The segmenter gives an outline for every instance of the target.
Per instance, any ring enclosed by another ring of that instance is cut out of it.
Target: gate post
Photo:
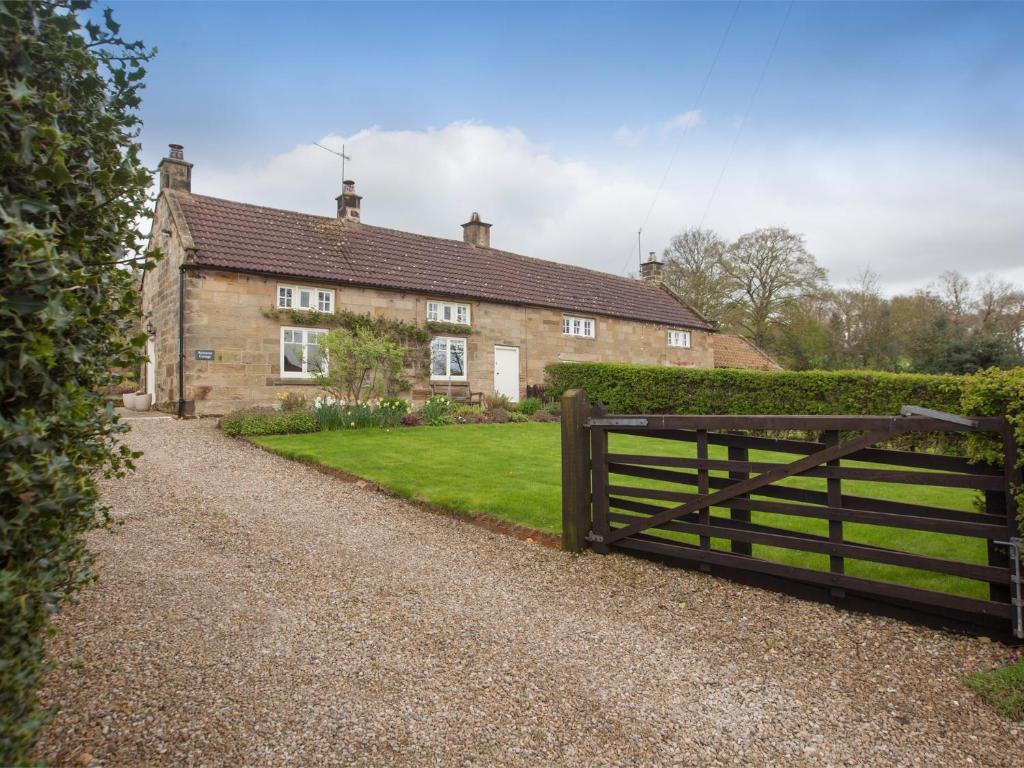
[[[590,443],[586,425],[590,412],[589,400],[584,390],[574,389],[565,392],[561,399],[562,514],[562,548],[567,551],[577,553],[586,547],[586,537],[591,528],[590,509]]]

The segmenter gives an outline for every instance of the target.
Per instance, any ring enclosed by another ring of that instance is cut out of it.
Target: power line
[[[689,112],[692,114],[698,107],[702,100],[725,44],[736,19],[742,0],[737,0],[727,26],[720,41],[700,89]],[[646,214],[638,230],[640,234],[648,222],[667,180],[668,176],[681,148],[682,143],[692,124],[688,122],[683,126],[683,130],[674,148]],[[620,272],[625,272],[632,257],[632,255]]]
[[[733,141],[722,168],[710,195],[697,229],[703,228],[707,216],[714,201],[737,146],[740,135],[750,115],[757,96],[765,78],[768,69],[776,51],[793,6],[794,0],[790,0],[780,26],[750,98],[744,115],[734,134]]]

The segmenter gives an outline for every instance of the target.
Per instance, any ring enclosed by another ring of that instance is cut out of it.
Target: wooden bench
[[[472,391],[468,382],[446,382],[435,382],[430,385],[431,396],[442,395],[450,398],[454,402],[478,405],[482,404],[482,392],[476,392]]]

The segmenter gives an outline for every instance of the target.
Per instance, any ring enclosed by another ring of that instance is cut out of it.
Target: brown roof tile
[[[714,368],[733,368],[767,370],[778,370],[782,368],[764,352],[749,341],[739,336],[717,333],[712,336],[712,346],[714,354]]]
[[[477,299],[554,308],[565,311],[618,317],[707,330],[708,324],[666,290],[638,281],[575,266],[527,257],[496,249],[475,247],[464,242],[414,234],[363,224],[351,226],[334,219],[234,202],[193,194],[176,194],[197,249],[195,263],[204,266]]]

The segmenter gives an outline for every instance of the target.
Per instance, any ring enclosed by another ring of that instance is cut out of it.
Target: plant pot
[[[148,393],[136,393],[132,395],[132,403],[130,407],[134,410],[139,411],[145,411],[149,410],[152,404],[152,394]]]
[[[128,409],[132,409],[134,406],[134,393],[122,393],[123,406]]]

